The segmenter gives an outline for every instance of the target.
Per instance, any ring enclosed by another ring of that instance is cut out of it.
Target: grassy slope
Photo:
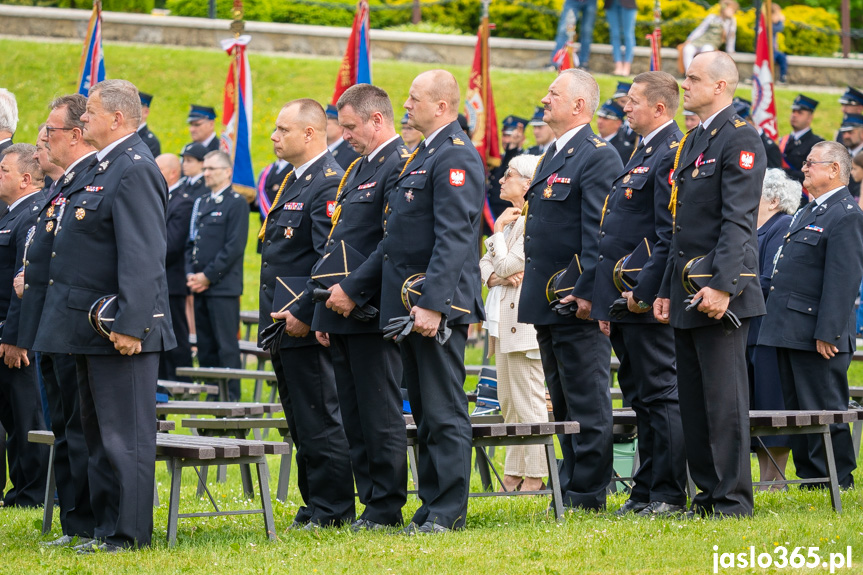
[[[424,540],[380,535],[356,535],[340,531],[312,534],[285,533],[300,499],[293,481],[288,503],[274,503],[279,541],[267,544],[259,517],[181,520],[179,548],[168,550],[164,544],[168,478],[163,464],[156,468],[164,505],[155,511],[155,548],[134,555],[79,558],[65,551],[44,551],[37,548],[40,511],[0,510],[0,574],[63,573],[100,574],[139,573],[370,573],[645,573],[707,573],[712,569],[713,544],[722,550],[739,552],[754,544],[759,552],[774,549],[774,545],[817,546],[833,552],[858,543],[854,551],[860,555],[862,491],[844,494],[845,513],[838,517],[830,509],[826,493],[757,494],[755,519],[740,521],[653,521],[619,520],[608,515],[574,515],[559,525],[545,515],[547,498],[471,499],[467,531]],[[184,120],[189,102],[217,105],[226,71],[226,58],[221,52],[157,47],[108,45],[105,52],[110,77],[125,77],[156,96],[150,126],[160,136],[165,151],[178,150],[187,141]],[[22,118],[17,141],[33,141],[37,125],[44,120],[51,96],[73,91],[80,45],[0,40],[6,63],[0,73],[0,84],[17,93]],[[251,56],[255,85],[255,166],[259,170],[271,159],[267,137],[280,104],[297,96],[328,100],[338,62],[334,60]],[[528,115],[553,77],[549,72],[494,71],[493,78],[499,114],[517,113]],[[414,74],[431,66],[397,62],[376,62],[375,80],[390,92],[398,108]],[[252,225],[246,260],[246,290],[242,309],[256,307],[258,260],[252,240],[258,226]],[[244,507],[237,470],[231,468],[227,485],[213,485],[215,497],[228,506]],[[830,134],[838,113],[835,94],[810,93],[823,102],[815,132]],[[186,471],[183,511],[207,511],[206,500],[195,501],[191,471]],[[597,77],[604,96],[610,95],[617,80],[604,76]],[[786,109],[796,92],[784,90],[778,93],[780,109]],[[469,348],[467,363],[480,363],[481,350]],[[467,80],[467,67],[452,69],[462,84]],[[625,500],[621,494],[609,500],[609,508],[615,508]],[[412,497],[404,510],[408,518],[418,504]],[[860,367],[852,365],[852,381],[861,382]],[[787,131],[787,119],[781,120],[781,131]],[[858,559],[852,572],[860,572]],[[270,462],[275,475],[277,461]],[[502,462],[502,449],[495,457]]]

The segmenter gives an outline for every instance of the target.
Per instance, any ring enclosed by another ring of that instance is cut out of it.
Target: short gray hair
[[[77,128],[83,131],[84,123],[80,118],[86,111],[86,105],[87,97],[77,93],[75,94],[70,94],[58,97],[53,100],[50,105],[51,110],[66,107],[65,114],[64,127],[69,128]]]
[[[815,144],[812,148],[813,150],[817,148],[824,149],[823,156],[825,160],[839,164],[839,178],[841,184],[847,186],[850,180],[850,175],[852,163],[851,155],[844,145],[834,141],[823,141]]]
[[[510,160],[508,167],[516,171],[520,175],[526,179],[531,180],[536,170],[540,157],[540,156],[524,154],[516,156]]]
[[[6,89],[0,87],[0,130],[7,131],[15,134],[19,119],[17,103],[16,99],[13,93]]]
[[[89,91],[90,96],[97,92],[100,96],[103,108],[110,113],[121,112],[128,126],[138,127],[142,120],[142,113],[139,93],[135,85],[128,81],[117,79],[112,79],[96,83]]]
[[[794,214],[797,210],[801,201],[802,193],[802,185],[798,182],[788,177],[782,169],[773,168],[766,170],[762,188],[762,197],[769,202],[779,199],[779,209],[783,212],[789,214]]]
[[[583,70],[576,68],[571,68],[560,72],[560,76],[568,77],[570,81],[569,84],[573,99],[583,98],[587,107],[586,111],[591,118],[598,108],[600,100],[600,91],[597,83],[591,74]]]
[[[223,164],[222,168],[223,167],[232,169],[232,163],[230,155],[220,150],[215,150],[207,153],[204,157],[205,160],[212,158],[218,158],[219,163]]]
[[[29,173],[33,182],[40,182],[44,180],[44,174],[36,157],[37,149],[35,145],[23,143],[14,144],[6,148],[2,153],[2,157],[15,154],[18,157],[15,163],[18,171],[23,174]],[[40,188],[42,184],[38,184]]]

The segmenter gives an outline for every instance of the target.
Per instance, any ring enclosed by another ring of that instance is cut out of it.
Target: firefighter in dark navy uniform
[[[161,154],[161,147],[159,139],[156,136],[149,128],[147,123],[153,96],[143,92],[139,92],[139,96],[142,108],[142,123],[138,128],[137,133],[148,147],[154,159]]]
[[[327,124],[327,146],[332,155],[343,170],[347,168],[351,163],[359,157],[357,153],[342,136],[341,129],[338,122],[338,111],[335,105],[331,104],[326,106]]]

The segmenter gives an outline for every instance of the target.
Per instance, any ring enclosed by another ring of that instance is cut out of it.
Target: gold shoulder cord
[[[351,163],[345,172],[341,180],[337,190],[337,194],[335,199],[336,205],[335,209],[331,218],[331,229],[328,235],[328,240],[330,239],[341,214],[342,207],[338,202],[341,194],[349,176],[357,163],[365,159],[365,156],[360,156]]]
[[[672,215],[673,221],[672,228],[673,234],[676,224],[676,213],[677,193],[678,187],[676,182],[677,180],[677,174],[676,174],[681,154],[686,140],[690,134],[695,128],[692,130],[688,131],[679,142],[677,151],[676,152],[672,172],[673,179],[670,186],[672,186],[670,200],[668,208]]]
[[[606,213],[608,202],[610,195],[611,194],[607,194],[604,203],[602,210],[601,218],[600,223],[600,229],[601,231],[603,225],[605,213]]]
[[[404,173],[410,163],[415,157],[419,151],[420,147],[418,146],[409,156],[406,161],[399,175],[400,177]]]
[[[283,181],[273,202],[272,207],[270,211],[277,205],[282,194],[286,186],[288,180],[293,173],[292,169],[286,176]],[[265,233],[269,215],[269,211],[266,216],[263,224],[258,234],[258,239],[263,240],[265,236]]]

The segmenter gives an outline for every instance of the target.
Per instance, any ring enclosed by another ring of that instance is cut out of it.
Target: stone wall
[[[103,16],[103,38],[105,42],[125,42],[215,48],[229,33],[230,21],[105,12]],[[438,64],[469,66],[472,62],[476,37],[427,34],[371,30],[372,50],[375,58]],[[343,54],[350,29],[343,28],[255,22],[247,22],[246,31],[254,37],[252,50],[340,58]],[[83,39],[91,11],[0,5],[0,34],[18,37],[34,36],[67,39]],[[819,58],[790,56],[788,80],[793,84],[826,86],[863,85],[863,59]],[[504,68],[539,69],[548,66],[553,43],[545,41],[492,38],[490,42],[492,65]],[[590,63],[591,71],[610,74],[613,67],[610,45],[593,45]],[[636,47],[633,73],[648,70],[650,53],[647,47]],[[665,47],[662,51],[663,69],[676,75],[677,50]],[[743,78],[751,76],[754,58],[753,54],[734,54]]]

